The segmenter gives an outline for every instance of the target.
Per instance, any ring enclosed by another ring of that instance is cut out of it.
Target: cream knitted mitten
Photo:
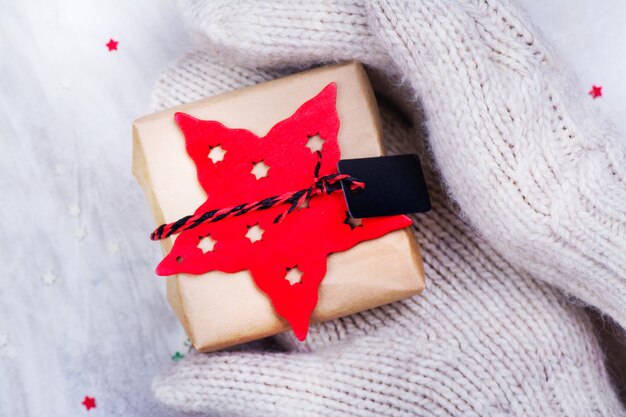
[[[584,104],[589,101],[568,83],[567,75],[513,6],[504,0],[334,1],[313,2],[285,0],[240,2],[188,0],[181,2],[183,14],[197,31],[205,36],[206,47],[222,59],[248,67],[279,68],[352,59],[359,60],[381,71],[389,79],[405,83],[404,90],[421,105],[425,115],[430,147],[447,188],[469,222],[514,266],[520,267],[613,317],[622,327],[626,328],[626,157],[625,142],[607,127],[602,118]]]
[[[154,381],[153,390],[159,400],[179,410],[205,412],[209,415],[276,416],[339,416],[462,415],[466,416],[509,415],[529,416],[580,415],[619,416],[624,412],[616,398],[605,372],[602,354],[585,313],[568,303],[558,292],[514,269],[462,221],[446,196],[428,160],[423,161],[433,206],[433,211],[416,217],[415,230],[422,249],[428,281],[425,293],[419,297],[311,327],[306,343],[301,344],[289,333],[278,338],[286,352],[234,351],[192,355],[172,367]],[[154,97],[156,108],[163,108],[272,78],[270,74],[233,66],[221,67],[209,53],[195,53],[182,60],[163,76]],[[418,135],[399,118],[396,110],[382,107],[385,138],[391,153],[417,152],[423,155]]]
[[[287,67],[356,58],[386,74],[388,79],[406,82],[404,90],[421,99],[432,161],[423,160],[434,210],[415,219],[416,235],[421,245],[428,279],[426,292],[419,297],[312,327],[306,343],[300,344],[288,334],[278,338],[285,352],[235,351],[192,355],[154,380],[156,398],[178,409],[223,415],[324,416],[445,415],[625,415],[609,383],[600,350],[586,315],[540,279],[559,287],[626,325],[626,314],[621,304],[625,294],[625,222],[624,151],[619,141],[596,122],[569,92],[548,55],[507,4],[482,1],[449,3],[435,0],[405,3],[377,2],[263,2],[245,3],[182,3],[190,20],[207,34],[207,51],[190,55],[164,74],[154,95],[155,107],[166,107],[273,78]],[[402,122],[395,107],[382,108],[387,147],[393,152],[416,152],[424,155],[421,136]],[[264,70],[249,69],[251,65],[262,66]]]

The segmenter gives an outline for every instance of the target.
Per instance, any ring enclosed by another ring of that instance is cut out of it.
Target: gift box
[[[384,154],[378,110],[365,70],[356,62],[316,69],[176,107],[140,118],[133,125],[133,173],[144,190],[158,225],[171,223],[184,229],[209,209],[241,208],[235,215],[166,237],[164,233],[159,236],[165,256],[156,271],[167,276],[167,298],[195,348],[201,351],[211,351],[283,332],[292,327],[301,340],[305,335],[308,323],[329,320],[389,303],[421,293],[424,287],[424,272],[419,250],[407,218],[403,216],[359,220],[349,218],[340,192],[325,194],[331,188],[337,160],[380,156]],[[289,204],[265,207],[263,211],[241,213],[242,209],[271,196],[270,190],[290,197]],[[318,179],[325,174],[325,185],[298,196],[297,207],[291,190]]]

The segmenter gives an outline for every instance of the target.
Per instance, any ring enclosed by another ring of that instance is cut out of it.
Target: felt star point
[[[118,48],[118,43],[120,42],[113,40],[112,37],[106,45],[108,49],[109,52],[114,51],[116,51]]]

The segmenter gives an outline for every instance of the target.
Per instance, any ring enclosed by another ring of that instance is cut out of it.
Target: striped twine
[[[231,217],[240,216],[249,212],[266,210],[275,206],[285,204],[289,205],[288,209],[274,219],[274,223],[280,222],[308,199],[318,195],[333,193],[341,189],[341,181],[346,182],[351,191],[356,191],[364,188],[364,183],[346,174],[337,173],[319,177],[322,155],[320,151],[316,151],[318,158],[314,172],[314,182],[310,187],[301,190],[288,192],[283,194],[266,198],[258,201],[225,208],[211,210],[198,214],[186,216],[172,223],[159,226],[150,236],[151,240],[160,240],[194,228],[206,223],[213,223]]]

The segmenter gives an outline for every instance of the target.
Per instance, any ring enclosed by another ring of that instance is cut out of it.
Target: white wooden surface
[[[160,258],[159,247],[147,238],[154,225],[143,197],[130,174],[131,121],[147,111],[150,91],[160,69],[192,47],[173,4],[165,0],[72,0],[0,0],[0,243],[0,416],[175,416],[157,405],[150,394],[151,379],[159,370],[171,364],[171,354],[183,348],[184,336],[163,297],[164,282],[153,276],[153,269]],[[593,83],[604,86],[604,96],[594,102],[626,133],[626,28],[626,2],[619,0],[596,2],[565,0],[542,2],[523,0],[535,20],[581,77],[579,87],[587,92]],[[97,407],[87,413],[81,403],[85,394],[96,398]],[[104,45],[111,37],[119,41],[119,50],[109,53]]]

